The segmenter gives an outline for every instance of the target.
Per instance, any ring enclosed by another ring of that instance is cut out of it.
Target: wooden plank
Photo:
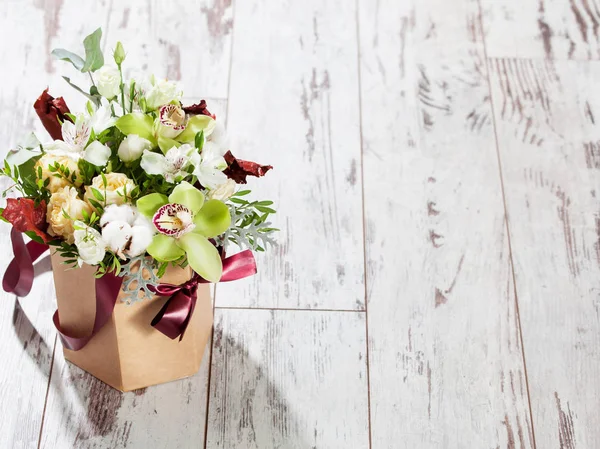
[[[102,448],[141,447],[194,448],[203,443],[206,421],[206,408],[210,353],[210,342],[207,349],[199,373],[190,378],[129,393],[120,393],[73,365],[65,362],[59,341],[56,351],[41,440],[41,448],[69,447],[86,448]],[[226,101],[207,98],[207,102],[219,117],[225,117]]]
[[[280,244],[275,250],[258,257],[259,272],[256,277],[218,288],[217,305],[290,308],[363,309],[363,260],[360,187],[360,162],[356,36],[354,3],[340,0],[325,2],[315,0],[292,3],[251,0],[237,3],[230,96],[229,125],[233,153],[239,157],[273,165],[275,169],[261,180],[250,180],[254,198],[274,199],[278,214],[274,217],[275,225],[281,229]]]
[[[366,233],[372,448],[530,448],[534,447],[504,214],[478,5],[476,0],[362,1],[359,8],[364,185]]]
[[[600,402],[600,265],[600,130],[595,122],[600,113],[600,101],[594,93],[600,85],[600,66],[594,63],[529,61],[525,60],[494,60],[491,64],[494,109],[497,122],[498,141],[502,162],[517,288],[535,428],[537,447],[586,448],[600,447],[600,430],[597,425]]]
[[[528,1],[518,0],[481,0],[488,57],[542,58],[555,59],[600,59],[600,6],[595,0],[532,0]]]
[[[280,311],[217,309],[216,314],[207,448],[225,448],[248,449],[277,448],[296,449],[317,448],[368,449],[368,426],[364,312]]]
[[[127,58],[124,67],[126,74],[154,73],[158,77],[166,77],[180,82],[187,97],[199,99],[205,97],[228,98],[228,88],[233,18],[233,9],[231,0],[182,0],[174,1],[152,0],[137,0],[124,2],[113,1],[110,17],[107,28],[108,38],[107,50],[111,52],[117,41],[121,40],[127,53]]]

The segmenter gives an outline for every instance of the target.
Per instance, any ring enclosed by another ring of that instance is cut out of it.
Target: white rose
[[[151,83],[152,87],[145,92],[146,106],[152,110],[157,109],[161,106],[176,100],[181,100],[182,92],[177,83],[163,79],[156,80],[152,78]]]
[[[151,242],[155,232],[154,227],[150,221],[138,212],[137,208],[129,205],[111,205],[105,209],[100,221],[102,228],[102,237],[110,249],[121,258],[125,258],[125,256],[134,257],[144,253]]]
[[[107,146],[96,140],[88,145],[84,151],[83,156],[84,160],[96,166],[101,167],[106,165],[111,155],[111,149]]]
[[[97,77],[97,81],[96,83],[98,91],[102,96],[110,100],[120,94],[120,74],[117,68],[109,66],[104,66],[96,72]]]
[[[80,221],[75,221],[74,241],[79,253],[79,260],[84,263],[91,265],[97,265],[104,259],[106,244],[98,231],[86,225]]]
[[[151,142],[146,139],[139,136],[135,134],[130,134],[122,141],[119,147],[118,151],[118,155],[121,160],[125,162],[131,162],[140,158],[144,150],[150,150],[152,146]]]
[[[224,201],[228,200],[235,192],[236,188],[236,183],[232,179],[228,179],[224,183],[220,185],[216,188],[209,191],[207,195],[208,199],[214,199]]]

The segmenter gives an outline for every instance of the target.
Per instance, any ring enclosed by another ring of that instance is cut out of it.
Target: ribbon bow
[[[172,339],[178,338],[182,340],[196,305],[198,284],[210,283],[195,272],[193,278],[182,285],[164,284],[148,287],[158,296],[171,296],[151,322],[153,327]],[[249,249],[223,259],[223,270],[220,282],[226,282],[241,279],[252,275],[257,272],[254,256]]]

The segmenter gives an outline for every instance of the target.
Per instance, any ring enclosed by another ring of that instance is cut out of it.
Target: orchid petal
[[[186,125],[186,129],[180,134],[176,138],[177,141],[188,143],[193,143],[196,135],[198,132],[203,131],[204,133],[204,137],[207,138],[211,134],[215,127],[215,120],[208,116],[204,115],[197,115],[191,117]]]
[[[167,151],[174,147],[178,147],[182,144],[181,143],[173,139],[163,136],[159,135],[158,140],[158,145],[162,152],[166,155]]]
[[[152,218],[159,208],[163,206],[169,202],[166,196],[158,193],[153,193],[142,197],[137,200],[136,205],[140,213],[149,218]]]
[[[208,238],[216,237],[226,231],[231,226],[231,215],[228,207],[222,202],[214,199],[206,202],[198,213],[194,216],[194,223],[196,226],[193,232],[198,233]]]
[[[117,128],[126,135],[132,134],[136,134],[141,137],[146,139],[155,144],[156,140],[153,134],[153,122],[152,116],[137,112],[135,112],[123,116],[118,119],[116,123]]]
[[[175,187],[168,199],[170,203],[175,203],[185,205],[195,215],[203,206],[205,198],[201,191],[196,188],[188,182],[183,181]]]
[[[152,241],[146,250],[151,256],[160,262],[165,262],[177,260],[185,254],[184,250],[178,245],[176,239],[162,234],[157,234],[152,239]]]
[[[189,232],[176,241],[178,245],[185,250],[189,264],[195,272],[205,279],[211,282],[218,282],[222,274],[222,261],[218,251],[214,245],[206,238],[194,232]]]

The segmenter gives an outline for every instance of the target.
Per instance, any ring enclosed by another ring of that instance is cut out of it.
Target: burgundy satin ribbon
[[[210,283],[195,273],[192,279],[181,285],[165,284],[150,287],[158,296],[171,296],[152,321],[152,326],[173,340],[178,337],[182,339],[196,305],[198,284]],[[226,282],[241,279],[255,274],[257,270],[254,256],[249,249],[223,259],[223,270],[220,282]]]
[[[49,249],[49,246],[32,241],[25,244],[21,233],[14,228],[11,231],[11,239],[14,256],[7,269],[3,278],[3,289],[20,297],[25,296],[30,292],[33,284],[34,274],[33,262]],[[75,337],[65,332],[60,325],[58,310],[54,313],[53,321],[63,344],[67,349],[78,350],[84,347],[91,339],[106,323],[112,314],[121,286],[123,279],[110,273],[95,280],[96,300],[96,314],[92,334],[85,337]]]

